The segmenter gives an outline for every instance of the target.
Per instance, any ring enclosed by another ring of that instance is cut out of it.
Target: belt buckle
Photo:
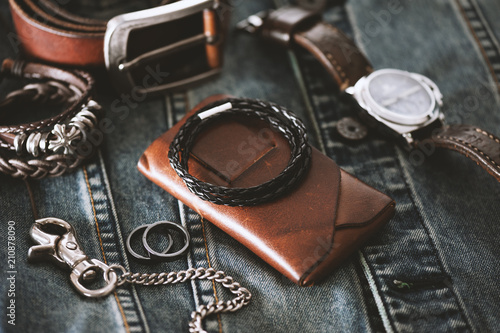
[[[116,16],[108,22],[104,43],[104,54],[106,67],[115,86],[120,91],[133,92],[137,95],[154,94],[162,93],[168,90],[180,89],[220,73],[222,58],[221,42],[219,36],[220,25],[217,21],[218,14],[215,10],[217,0],[183,0],[149,9]],[[133,48],[133,41],[140,43],[140,47]]]

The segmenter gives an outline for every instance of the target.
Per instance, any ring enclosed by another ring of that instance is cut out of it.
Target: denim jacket
[[[352,114],[352,109],[342,101],[337,86],[313,57],[302,51],[288,51],[265,43],[257,38],[230,30],[222,75],[214,80],[186,91],[144,101],[126,99],[109,88],[102,86],[96,98],[105,108],[113,124],[98,155],[77,171],[61,177],[26,182],[0,175],[0,259],[1,265],[0,302],[2,311],[1,332],[187,332],[191,312],[199,305],[231,297],[224,289],[210,281],[197,281],[168,286],[123,286],[110,296],[100,299],[83,298],[72,289],[68,272],[48,262],[33,264],[27,263],[27,252],[32,243],[27,235],[35,217],[57,217],[72,223],[88,256],[110,264],[120,264],[133,272],[146,273],[184,270],[190,267],[210,267],[224,271],[253,293],[251,304],[236,312],[210,316],[203,323],[208,332],[490,332],[500,328],[500,244],[500,184],[464,156],[450,151],[439,150],[418,160],[386,138],[372,131],[364,141],[353,143],[338,140],[336,121]],[[342,168],[395,199],[397,206],[396,216],[359,251],[348,259],[324,281],[312,287],[302,288],[289,281],[247,249],[140,174],[136,167],[138,159],[151,142],[182,118],[186,111],[206,97],[220,93],[269,100],[285,106],[299,115],[307,125],[311,143],[337,162]],[[344,6],[329,5],[324,12],[324,20],[340,28],[356,41],[376,69],[395,68],[420,73],[433,80],[444,95],[444,111],[447,123],[473,124],[500,136],[500,2],[492,0],[348,0]],[[123,241],[136,226],[159,220],[175,221],[187,227],[192,238],[188,257],[173,262],[144,265],[127,256]],[[0,58],[19,56],[19,51],[6,2],[1,2]],[[258,11],[282,5],[283,1],[238,1],[232,3],[232,25]],[[8,221],[15,226],[15,263],[13,270],[8,267]],[[15,302],[15,327],[9,315],[12,298]],[[27,186],[31,189],[36,213],[32,208]],[[109,7],[124,10],[116,0]]]

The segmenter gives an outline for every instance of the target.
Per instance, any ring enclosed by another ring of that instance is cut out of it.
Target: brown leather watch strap
[[[438,130],[432,137],[433,140],[437,147],[441,147],[457,151],[473,160],[474,161],[499,181],[500,181],[500,139],[490,133],[471,125],[450,125]]]
[[[318,13],[298,7],[283,7],[269,13],[262,18],[262,25],[257,30],[264,38],[288,47],[299,46],[312,53],[320,62],[337,83],[340,89],[344,90],[353,85],[362,77],[372,72],[372,66],[354,42],[338,29],[323,21]]]
[[[372,72],[373,70],[369,62],[351,39],[344,35],[341,31],[329,24],[324,22],[320,22],[309,29],[299,32],[294,35],[294,39],[296,43],[312,53],[318,59],[337,82],[342,91],[353,85],[362,77]]]

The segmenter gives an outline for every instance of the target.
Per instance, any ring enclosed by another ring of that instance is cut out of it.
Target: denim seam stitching
[[[383,293],[380,292],[382,288],[374,277],[376,275],[366,260],[365,255],[362,249],[358,251],[359,255],[359,259],[374,298],[377,305],[378,312],[381,317],[384,324],[384,328],[389,332],[396,332],[393,321],[389,318],[389,314],[388,309],[390,308],[386,300],[382,295]],[[373,288],[371,287],[373,283]]]
[[[99,161],[101,166],[102,173],[102,177],[104,181],[104,186],[107,193],[106,194],[112,215],[115,222],[114,227],[117,233],[116,237],[116,246],[122,250],[122,253],[126,253],[125,252],[124,242],[116,209],[110,183],[107,175],[104,160],[100,149],[98,152]],[[130,288],[130,293],[134,301],[134,307],[138,314],[141,319],[141,323],[146,333],[150,331],[145,314],[143,309],[142,304],[138,296],[136,286],[132,285]],[[128,259],[126,255],[123,255],[122,257],[125,268],[130,269]]]
[[[398,153],[395,151],[396,158],[395,159],[398,166],[404,182],[406,190],[418,216],[420,225],[422,226],[427,236],[432,247],[431,250],[434,255],[443,275],[450,276],[450,281],[452,281],[451,276],[447,273],[440,256],[438,251],[434,240],[431,236],[430,232],[418,207],[413,196],[406,174],[403,170],[403,167]],[[457,309],[461,316],[464,323],[470,331],[474,331],[471,326],[459,300],[453,287],[447,287],[453,295],[457,306]],[[394,145],[394,150],[398,149]]]
[[[303,75],[299,66],[299,60],[297,56],[293,51],[289,50],[288,55],[292,68],[300,90],[303,97],[309,119],[313,126],[314,130],[315,139],[319,146],[318,148],[324,153],[326,152],[323,135],[316,118],[314,110],[313,103],[310,98],[307,86],[303,78]]]
[[[102,255],[104,263],[108,264],[105,253],[102,239],[96,212],[95,204],[91,187],[86,167],[84,165],[82,169],[84,174],[85,180],[87,186],[88,192],[91,202],[92,209],[94,217],[94,220],[98,237]],[[127,319],[120,301],[115,290],[113,293],[121,314],[125,329],[129,333],[130,333],[130,328]]]
[[[93,214],[95,224],[100,246],[101,252],[103,256],[104,263],[107,264],[107,261],[103,246],[99,224],[97,219],[97,215],[96,211],[95,204],[91,187],[86,166],[83,166],[83,171],[88,191],[89,197],[90,197]]]
[[[186,216],[185,211],[185,205],[179,200],[177,200],[179,214],[181,222],[181,223],[184,227],[188,228]],[[200,303],[200,298],[197,286],[195,280],[191,280],[191,286],[193,293],[193,299],[196,307],[199,307]],[[194,260],[193,255],[191,249],[190,249],[188,253],[187,258],[188,266],[190,267],[194,267]]]
[[[205,228],[205,222],[204,218],[200,216],[201,220],[202,232],[203,235],[206,254],[206,256],[209,268],[213,268],[211,264],[209,253],[207,240]],[[217,304],[219,300],[215,283],[215,280],[212,280],[212,285],[214,293],[214,297]],[[219,333],[223,333],[222,326],[222,325],[220,313],[217,313],[217,317],[219,328]]]
[[[488,70],[491,76],[495,82],[498,90],[500,91],[500,70],[495,70],[494,65],[500,64],[500,60],[495,61],[495,58],[500,59],[500,50],[493,47],[490,48],[485,46],[483,40],[489,39],[495,46],[496,39],[490,33],[491,29],[489,29],[488,23],[480,17],[482,14],[476,3],[472,3],[472,1],[462,0],[463,1],[468,1],[469,8],[473,7],[471,10],[467,11],[462,4],[460,0],[455,0],[456,5],[457,5],[462,16],[475,42],[478,46],[483,59]],[[483,38],[478,38],[478,31],[483,31],[487,37]],[[495,53],[495,56],[488,56],[486,48]],[[478,17],[478,19],[472,19],[470,12],[473,11]],[[481,27],[475,27],[472,25],[472,21],[480,23]]]
[[[103,245],[101,249],[102,251],[104,261],[107,263],[108,256],[106,256],[104,249],[104,244],[110,245],[116,248],[116,254],[125,259],[124,251],[120,252],[116,226],[109,211],[110,207],[110,193],[107,193],[107,189],[103,184],[103,172],[104,166],[93,163],[83,167],[84,172],[87,176],[86,182],[90,197],[93,203],[94,222],[96,223],[96,227],[99,228],[98,234]],[[139,314],[141,314],[140,308],[138,304],[138,299],[134,293],[135,289],[129,290],[125,289],[121,289],[115,292],[115,295],[119,301],[120,299],[120,293],[127,293],[132,300],[130,303],[130,310],[136,312],[137,317],[133,326],[131,320],[126,315],[126,311],[124,311],[125,316],[124,323],[125,328],[129,327],[127,332],[131,331],[131,327],[136,327],[147,332],[149,332],[145,318]],[[109,219],[109,225],[106,224],[107,227],[114,229],[112,234],[113,240],[107,241],[103,239],[102,232],[102,226],[98,226],[98,215],[105,214]],[[97,209],[95,203],[98,201],[102,201],[105,208],[101,208]],[[102,197],[104,198],[95,199],[95,191],[102,192]],[[101,182],[99,185],[92,185],[90,179],[96,179]],[[124,306],[120,300],[121,306],[124,307]],[[100,162],[103,163],[102,157]],[[92,168],[96,170],[88,170]],[[100,184],[102,188],[98,188]],[[95,190],[91,188],[95,186]]]

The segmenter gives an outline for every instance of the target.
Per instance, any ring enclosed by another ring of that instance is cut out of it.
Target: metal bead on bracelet
[[[100,142],[96,140],[89,140],[92,132],[97,128],[99,116],[102,109],[100,105],[92,99],[91,94],[95,80],[87,73],[82,71],[67,71],[46,65],[6,59],[2,65],[1,77],[15,77],[41,80],[39,82],[27,84],[21,89],[10,92],[0,103],[0,112],[7,110],[16,110],[19,104],[28,102],[36,106],[44,105],[61,106],[66,108],[59,114],[50,118],[19,125],[5,126],[0,126],[0,148],[4,148],[0,153],[0,171],[16,178],[33,178],[38,179],[49,176],[59,176],[78,167],[83,161],[91,156]]]
[[[186,123],[182,126],[170,145],[168,156],[172,167],[184,182],[190,191],[202,199],[219,205],[236,206],[252,206],[262,204],[276,199],[288,192],[294,186],[299,183],[308,171],[311,158],[311,148],[308,143],[305,126],[299,118],[285,108],[273,103],[258,100],[230,98],[207,105],[194,115],[187,119]],[[217,120],[228,115],[237,115],[243,117],[251,117],[260,119],[268,123],[275,130],[279,132],[288,140],[291,150],[291,154],[288,164],[282,172],[273,179],[256,186],[245,188],[232,188],[203,182],[190,174],[188,168],[188,162],[193,145],[198,135]]]
[[[60,153],[66,155],[71,155],[76,153],[79,145],[86,142],[89,134],[97,125],[98,119],[96,113],[102,109],[94,100],[90,100],[87,104],[83,105],[81,111],[71,118],[67,124],[55,124],[52,128],[45,128],[39,131],[33,131],[27,133],[23,131],[16,134],[14,141],[14,149],[19,156],[27,154],[36,157],[47,153],[52,154]]]

